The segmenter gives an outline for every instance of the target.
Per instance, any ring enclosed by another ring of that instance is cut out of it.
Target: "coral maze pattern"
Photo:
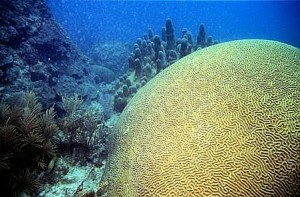
[[[216,45],[187,56],[165,70],[140,90],[125,109],[117,125],[116,132],[109,163],[103,179],[107,184],[106,192],[111,196],[240,196],[299,196],[300,148],[300,50],[280,42],[257,40],[242,40]]]

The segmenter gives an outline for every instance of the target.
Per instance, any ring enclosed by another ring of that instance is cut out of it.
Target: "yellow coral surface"
[[[184,197],[203,196],[245,196],[249,197],[272,196],[299,196],[300,164],[300,50],[289,45],[273,41],[261,40],[241,40],[220,44],[195,52],[172,65],[159,74],[136,94],[123,112],[117,125],[111,147],[109,162],[103,180],[107,183],[106,190],[108,196],[142,196]]]

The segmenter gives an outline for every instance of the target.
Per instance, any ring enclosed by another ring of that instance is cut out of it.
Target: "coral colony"
[[[172,21],[169,17],[158,36],[151,28],[132,45],[115,41],[96,42],[85,54],[79,50],[56,21],[44,1],[28,0],[1,1],[0,24],[0,185],[1,196],[77,197],[134,196],[299,196],[299,94],[299,76],[300,54],[299,49],[280,42],[263,40],[242,40],[219,43],[206,33],[205,24],[200,24],[195,40],[188,29],[183,28],[180,36],[176,35]]]
[[[300,93],[299,80],[300,50],[287,44],[274,41],[256,39],[231,41],[219,44],[193,53],[178,61],[149,81],[131,100],[122,113],[114,129],[113,150],[109,155],[109,161],[97,194],[111,196],[267,196],[297,196],[299,192],[299,109],[299,97]]]
[[[134,45],[134,49],[128,58],[129,69],[127,73],[120,77],[115,86],[114,104],[114,108],[117,112],[121,112],[135,93],[151,79],[161,71],[173,63],[187,55],[195,51],[218,43],[214,40],[213,40],[211,36],[206,39],[206,33],[204,24],[200,24],[199,33],[198,32],[196,43],[193,39],[191,32],[185,28],[183,29],[181,38],[176,39],[173,26],[171,19],[167,19],[166,24],[162,29],[161,37],[154,34],[153,30],[150,28],[146,34],[144,34],[143,38],[139,38]]]
[[[7,12],[1,12],[1,18],[5,22],[1,24],[0,65],[0,96],[1,100],[0,109],[0,176],[8,178],[6,183],[0,185],[1,190],[5,192],[4,196],[29,195],[51,196],[60,194],[67,195],[91,195],[95,192],[100,180],[92,181],[97,177],[101,177],[106,163],[108,135],[111,131],[118,117],[117,112],[121,112],[135,93],[153,77],[174,62],[198,49],[209,46],[216,43],[210,38],[206,38],[205,27],[201,23],[197,41],[194,42],[191,33],[185,28],[180,39],[176,39],[171,19],[168,19],[160,37],[151,30],[135,43],[131,55],[129,49],[121,43],[98,43],[89,52],[89,58],[77,49],[54,19],[44,3],[39,3],[32,0],[23,1],[19,0],[14,0],[1,5]],[[116,69],[113,65],[122,65],[122,69]]]

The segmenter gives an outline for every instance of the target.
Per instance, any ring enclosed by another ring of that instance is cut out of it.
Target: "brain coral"
[[[110,196],[142,196],[178,196],[182,197],[203,196],[245,196],[249,197],[270,196],[299,196],[300,164],[300,50],[280,42],[261,40],[241,40],[216,45],[196,52],[180,60],[163,71],[138,92],[125,109],[120,118],[113,138],[109,162],[101,184],[101,192],[105,192]]]

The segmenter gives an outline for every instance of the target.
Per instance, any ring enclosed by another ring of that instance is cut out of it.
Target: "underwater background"
[[[195,36],[198,31],[199,24],[204,23],[208,30],[208,34],[213,36],[221,42],[238,39],[253,38],[269,39],[283,42],[300,47],[300,18],[299,14],[300,6],[300,1],[193,1],[112,1],[90,0],[48,0],[47,2],[52,12],[57,19],[75,42],[84,49],[97,41],[109,40],[134,42],[136,38],[141,37],[148,28],[152,28],[156,34],[160,34],[161,28],[168,17],[173,20],[176,35],[181,37],[181,28],[188,28]]]
[[[159,73],[180,59],[202,49],[230,41],[242,39],[266,39],[286,43],[295,47],[292,51],[296,51],[294,64],[298,64],[298,58],[300,43],[300,1],[176,1],[70,0],[0,0],[0,180],[5,183],[0,185],[3,196],[38,196],[42,197],[63,196],[107,196],[105,191],[109,185],[102,177],[108,165],[108,161],[116,126],[124,109],[141,89]],[[297,100],[299,87],[296,83],[290,89],[298,88],[294,93]],[[299,185],[299,172],[292,181]],[[295,135],[295,141],[299,142],[299,135]],[[290,76],[297,75],[299,69]],[[289,56],[294,54],[280,53]],[[296,129],[300,128],[296,121]],[[300,110],[292,106],[293,110]]]

